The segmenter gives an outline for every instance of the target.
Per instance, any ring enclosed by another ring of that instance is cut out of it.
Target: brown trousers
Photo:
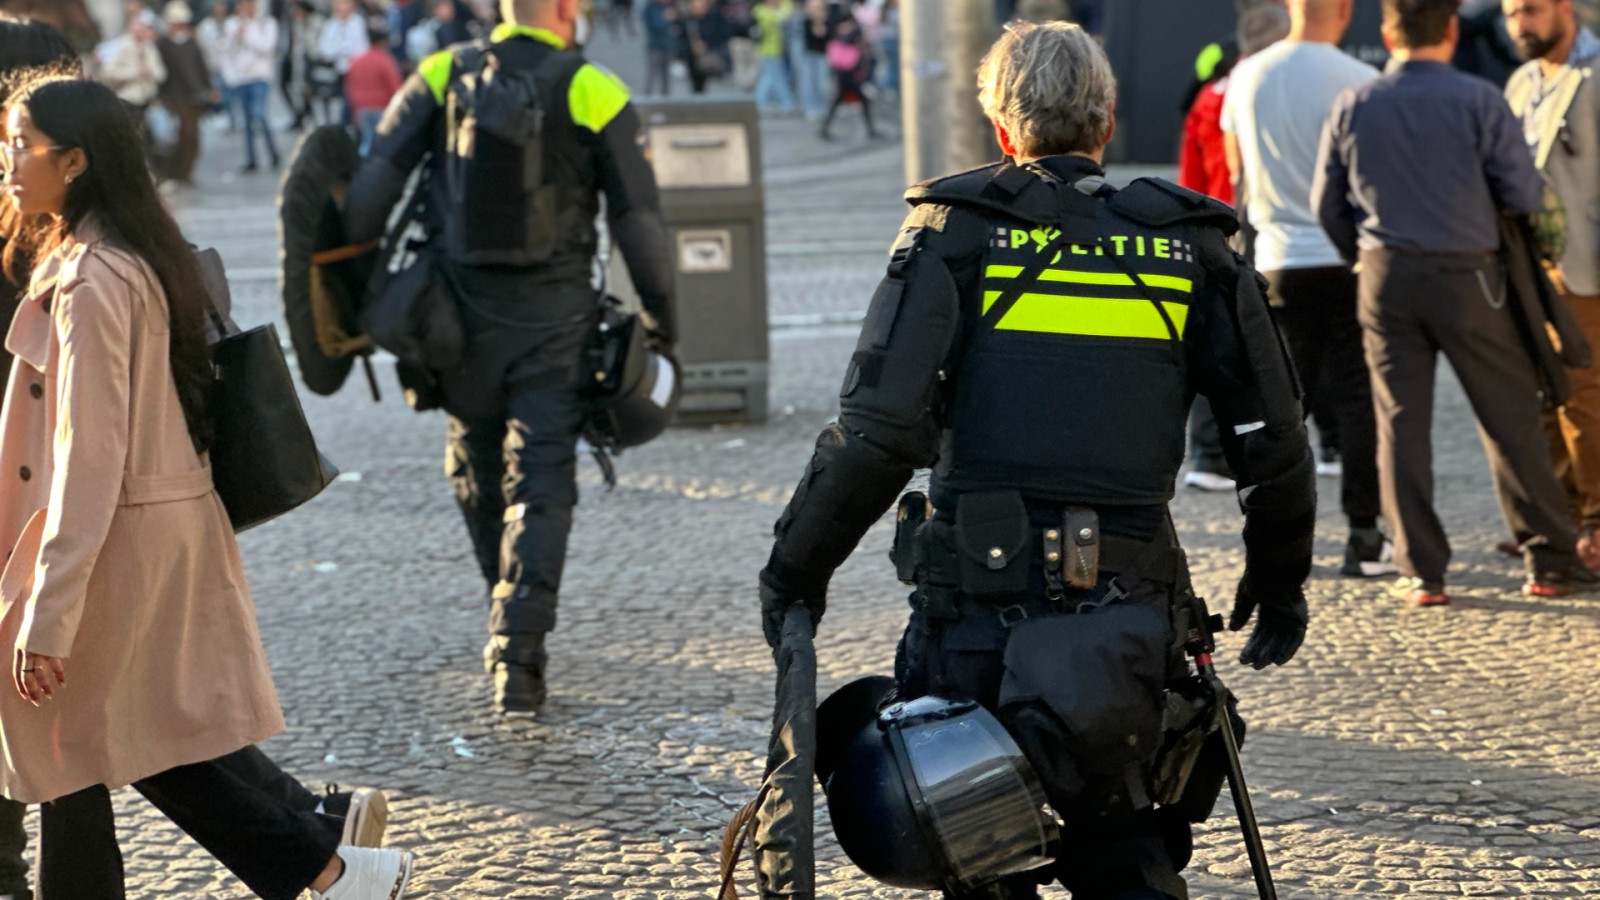
[[[178,121],[178,132],[176,144],[173,149],[170,162],[171,176],[185,182],[191,181],[195,163],[200,151],[200,122],[205,110],[204,106],[174,105],[171,109]]]
[[[1542,422],[1550,445],[1555,471],[1565,487],[1572,518],[1585,527],[1600,527],[1600,362],[1585,369],[1567,369],[1572,391],[1569,401],[1557,411],[1545,411]],[[1554,281],[1561,289],[1585,336],[1593,348],[1600,352],[1600,296],[1583,296],[1570,294],[1557,276]]]

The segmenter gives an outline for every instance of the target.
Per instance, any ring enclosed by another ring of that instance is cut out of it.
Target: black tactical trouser
[[[491,598],[486,666],[501,662],[544,670],[544,635],[555,627],[558,598],[576,494],[576,447],[586,410],[577,390],[577,369],[590,324],[581,322],[523,329],[486,327],[480,336],[473,336],[473,312],[464,310],[470,337],[468,354],[476,354],[456,384],[446,381],[447,407],[450,411],[446,466]],[[458,400],[469,389],[491,394],[492,402]],[[485,381],[499,385],[499,397],[492,398],[494,388],[469,388]]]
[[[1055,879],[1072,892],[1073,900],[1187,900],[1187,889],[1178,873],[1188,862],[1192,846],[1188,822],[1151,809],[1108,818],[1075,816],[1074,804],[1056,799],[1051,802],[1064,821],[1061,853],[1055,865],[964,894],[946,896],[956,900],[1034,900],[1038,885]],[[975,700],[1005,720],[999,708],[1007,630],[999,606],[957,595],[955,617],[929,613],[920,593],[896,656],[896,678],[900,695],[910,697],[930,694]],[[1021,604],[1030,616],[1077,608],[1078,604],[1104,596],[1111,578],[1104,575],[1094,591],[1069,591],[1059,604],[1052,604],[1044,595],[1042,578],[1035,578],[1036,588]],[[1129,595],[1119,603],[1150,603],[1170,611],[1172,591],[1168,586],[1123,575],[1117,581]],[[1035,762],[1047,794],[1061,797],[1044,774],[1049,767]],[[1168,657],[1169,668],[1183,663]]]

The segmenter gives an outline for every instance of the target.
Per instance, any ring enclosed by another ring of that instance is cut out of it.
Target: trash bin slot
[[[699,188],[749,187],[753,182],[754,165],[751,160],[751,144],[744,123],[721,123],[652,125],[649,129],[649,141],[653,166],[659,187],[665,191]]]
[[[715,149],[727,147],[729,142],[726,138],[702,137],[704,138],[681,138],[675,139],[670,143],[674,149],[694,150],[699,149]]]

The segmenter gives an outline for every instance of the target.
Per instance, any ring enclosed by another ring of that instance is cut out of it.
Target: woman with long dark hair
[[[43,23],[19,20],[0,14],[0,108],[7,103],[11,94],[24,83],[49,75],[76,77],[81,76],[81,66],[77,54],[63,36]],[[18,256],[8,243],[0,239],[0,252],[7,278],[0,278],[0,330],[9,324],[18,299],[17,284],[25,279],[30,266],[25,256]],[[0,232],[10,233],[11,229],[5,225],[15,214],[10,204],[0,204]],[[11,364],[11,355],[0,345],[0,383],[7,378]],[[0,876],[0,898],[8,893]],[[0,869],[4,869],[4,861],[0,858]]]
[[[49,74],[73,77],[81,76],[81,65],[76,52],[61,34],[46,24],[0,15],[0,109],[4,106],[12,92],[24,82]],[[26,838],[23,822],[26,807],[14,801],[0,799],[0,898],[10,897],[19,900],[30,897],[27,878],[28,864],[25,858]],[[0,257],[6,274],[0,277],[0,335],[10,322],[20,296],[18,286],[25,278],[30,267],[25,254],[18,255],[10,244],[0,238]],[[11,354],[0,345],[0,385],[8,378],[12,360]],[[0,204],[0,234],[11,231],[5,225],[15,214],[10,204]]]
[[[108,89],[93,82],[53,79],[24,88],[6,110],[6,191],[21,221],[13,232],[40,260],[10,328],[8,344],[17,357],[0,418],[0,542],[11,539],[8,565],[0,579],[0,645],[13,645],[13,691],[0,692],[0,789],[14,800],[41,803],[39,873],[40,900],[122,900],[122,872],[108,789],[130,784],[265,900],[292,900],[307,888],[325,900],[401,900],[411,875],[411,856],[398,851],[342,846],[339,819],[300,809],[260,787],[270,772],[241,776],[266,760],[252,745],[284,728],[233,532],[210,478],[207,401],[213,376],[205,336],[208,298],[194,254],[158,197],[125,108]]]

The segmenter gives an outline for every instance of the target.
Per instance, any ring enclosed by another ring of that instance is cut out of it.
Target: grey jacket
[[[1549,110],[1543,115],[1535,153],[1536,165],[1565,208],[1566,243],[1559,269],[1570,293],[1583,296],[1600,295],[1600,86],[1595,82],[1600,59],[1591,59],[1563,69],[1555,78]],[[1506,85],[1506,97],[1514,112],[1522,118],[1530,101],[1538,61],[1532,61],[1519,68]]]

